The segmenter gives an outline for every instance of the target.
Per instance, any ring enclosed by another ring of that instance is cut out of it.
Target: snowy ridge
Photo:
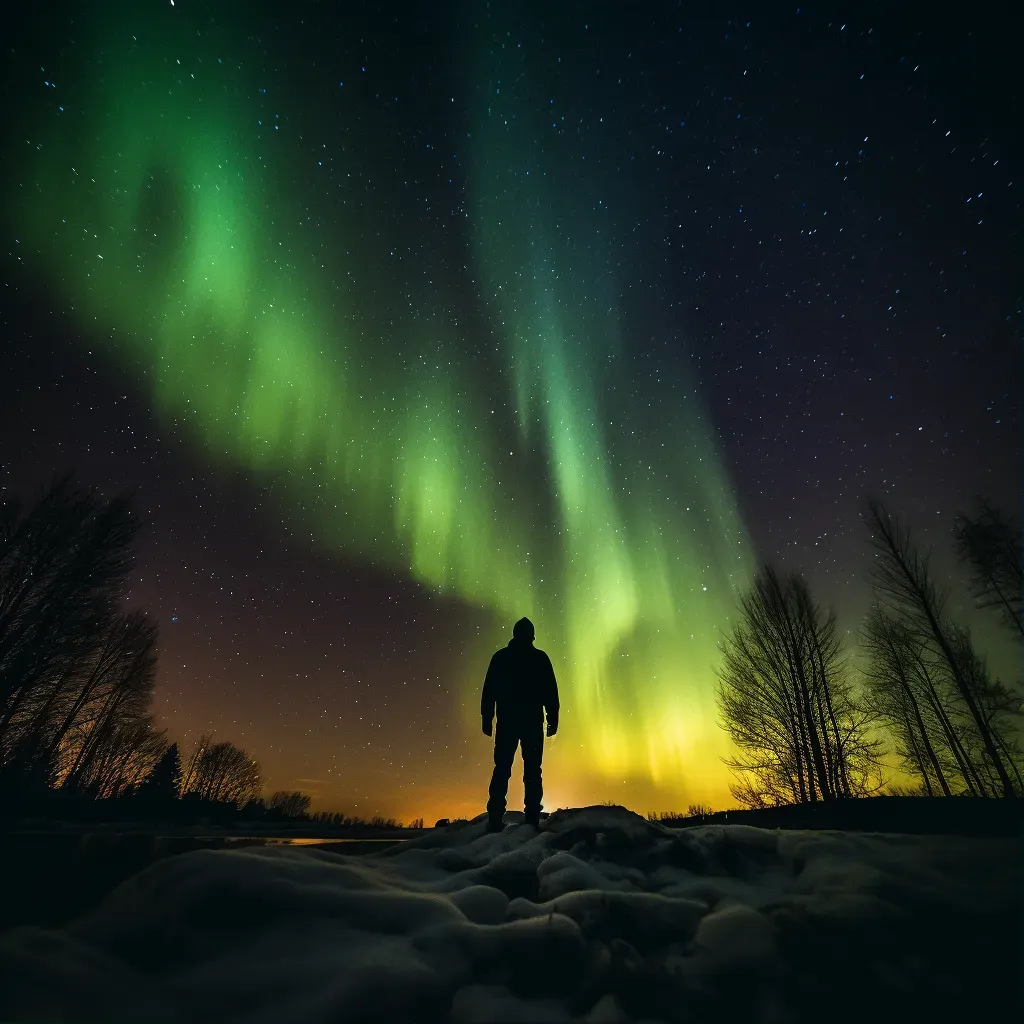
[[[349,1021],[766,1021],[897,1019],[950,1019],[1012,997],[1014,944],[1020,922],[1019,845],[1015,840],[763,830],[740,825],[714,825],[676,831],[620,808],[601,806],[555,813],[539,832],[524,824],[486,835],[484,817],[366,857],[281,847],[195,852],[163,859],[118,887],[96,911],[64,929],[15,928],[0,937],[0,1020],[40,1020],[292,1022]]]

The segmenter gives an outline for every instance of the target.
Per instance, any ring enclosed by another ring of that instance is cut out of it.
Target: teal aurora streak
[[[21,190],[11,190],[7,212],[27,259],[94,337],[151,384],[157,416],[185,427],[211,458],[242,467],[282,496],[287,512],[318,546],[406,573],[425,586],[494,612],[495,633],[468,644],[463,680],[468,728],[486,652],[516,616],[531,615],[559,670],[571,740],[558,751],[564,770],[584,776],[645,780],[698,794],[723,791],[725,738],[715,724],[713,693],[718,634],[751,570],[750,548],[706,416],[674,346],[620,311],[623,297],[641,284],[628,259],[630,201],[615,177],[612,126],[606,151],[584,148],[565,125],[585,116],[580,95],[549,99],[551,68],[505,42],[504,25],[476,30],[463,80],[469,129],[458,165],[466,192],[456,225],[433,217],[402,189],[402,140],[365,128],[367,99],[343,88],[318,102],[349,106],[357,130],[338,140],[295,86],[263,85],[253,40],[229,39],[170,8],[97,21],[85,60],[66,66],[33,115],[22,157]],[[468,261],[462,277],[445,271],[452,232],[461,232]]]

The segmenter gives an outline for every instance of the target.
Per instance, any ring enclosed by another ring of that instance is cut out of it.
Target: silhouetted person
[[[497,705],[497,728],[494,751],[494,768],[489,789],[488,811],[488,831],[500,831],[506,804],[507,788],[517,747],[521,745],[524,769],[525,819],[527,823],[539,826],[542,795],[541,767],[543,748],[545,712],[547,719],[547,736],[553,736],[557,732],[559,708],[557,685],[551,661],[546,653],[534,646],[534,626],[528,618],[522,618],[514,625],[512,641],[492,656],[484,683],[481,705],[484,735],[492,736],[492,721]]]

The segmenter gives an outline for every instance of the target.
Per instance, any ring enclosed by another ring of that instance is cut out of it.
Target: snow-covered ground
[[[725,824],[674,831],[620,808],[602,806],[554,813],[540,830],[512,824],[502,834],[485,835],[483,818],[366,857],[278,847],[194,852],[161,860],[117,888],[95,912],[61,930],[17,928],[0,936],[0,1020],[305,1022],[396,1021],[844,1021],[985,1019],[1021,994],[1015,976],[1021,920],[1019,844],[1013,840],[768,830]]]

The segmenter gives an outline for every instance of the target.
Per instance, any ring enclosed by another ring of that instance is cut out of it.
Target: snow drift
[[[539,831],[523,824],[485,835],[483,818],[366,857],[283,847],[194,852],[164,859],[119,886],[94,912],[62,929],[16,928],[0,937],[0,1020],[294,1022],[389,1021],[765,1021],[835,1020],[946,1019],[978,1014],[1013,996],[1020,899],[1018,844],[1014,840],[762,830],[735,824],[676,830],[652,823],[625,809],[601,806],[555,813]]]

